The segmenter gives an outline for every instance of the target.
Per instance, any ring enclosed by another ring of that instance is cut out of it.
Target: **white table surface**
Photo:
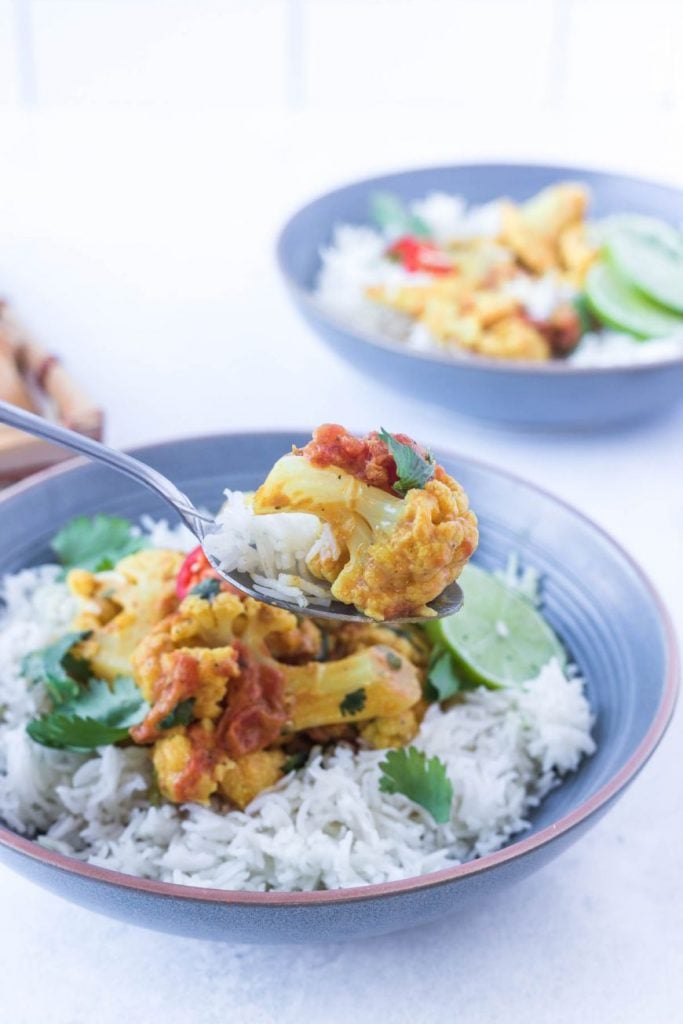
[[[0,285],[44,342],[59,352],[107,412],[109,441],[124,445],[221,430],[309,425],[331,418],[355,427],[387,426],[504,466],[558,493],[606,527],[645,565],[673,613],[680,634],[683,623],[683,410],[648,424],[594,435],[539,435],[498,431],[394,394],[353,372],[321,347],[289,308],[271,258],[273,234],[285,214],[307,196],[356,175],[403,165],[489,157],[579,162],[649,175],[683,185],[683,152],[677,149],[675,119],[663,116],[640,125],[637,145],[627,112],[616,114],[608,132],[584,110],[558,124],[556,116],[496,126],[496,133],[469,125],[466,140],[444,135],[443,110],[412,120],[407,109],[281,114],[46,113],[5,115],[0,133]],[[1,1019],[12,1024],[76,1024],[150,1020],[298,1024],[303,1021],[482,1022],[683,1022],[683,774],[681,770],[683,723],[679,714],[653,760],[615,808],[585,839],[543,871],[462,917],[392,936],[346,945],[256,948],[186,940],[146,932],[81,910],[0,868]]]

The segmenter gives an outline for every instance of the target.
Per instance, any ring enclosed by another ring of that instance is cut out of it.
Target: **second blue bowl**
[[[592,212],[598,216],[622,212],[636,212],[675,222],[683,208],[683,195],[676,189],[627,177],[574,168],[524,165],[482,164],[430,168],[391,174],[364,180],[326,194],[303,207],[285,225],[277,245],[279,265],[295,305],[320,338],[340,356],[377,381],[446,408],[501,424],[530,428],[570,429],[595,428],[640,418],[667,410],[683,396],[683,355],[664,361],[617,367],[582,367],[560,362],[528,363],[415,351],[390,338],[359,330],[322,310],[312,294],[321,263],[320,249],[330,244],[336,224],[368,224],[370,197],[377,192],[391,192],[407,202],[437,191],[463,195],[471,203],[482,203],[504,195],[519,201],[560,180],[580,180],[590,188],[593,198]]]

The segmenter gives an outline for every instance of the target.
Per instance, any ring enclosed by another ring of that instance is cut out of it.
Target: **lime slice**
[[[495,576],[470,564],[463,571],[459,579],[464,595],[463,608],[457,614],[426,624],[426,630],[431,640],[449,649],[457,667],[470,683],[496,688],[514,685],[536,677],[544,666],[554,657],[565,664],[566,655],[556,635],[526,597],[507,586]]]
[[[607,225],[605,249],[607,255],[622,277],[648,297],[672,310],[683,313],[683,235],[667,224],[656,219],[636,216],[624,216]]]
[[[630,285],[608,264],[601,262],[592,267],[586,279],[585,292],[589,303],[601,321],[619,330],[625,331],[640,338],[663,337],[683,328],[683,318],[646,298],[642,293]]]

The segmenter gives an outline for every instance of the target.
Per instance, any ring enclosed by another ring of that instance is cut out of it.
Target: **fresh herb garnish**
[[[330,640],[329,635],[326,630],[319,626],[320,642],[320,649],[315,659],[317,661],[321,661],[323,662],[327,660],[330,652]]]
[[[293,771],[300,769],[306,762],[308,758],[308,754],[302,750],[287,757],[282,767],[282,770],[285,775]]]
[[[131,677],[118,677],[110,687],[104,680],[93,679],[84,687],[80,688],[78,696],[63,702],[53,711],[28,723],[27,730],[32,739],[45,746],[61,749],[83,751],[104,745],[113,744],[128,738],[130,728],[142,721],[149,707]]]
[[[397,671],[402,667],[402,660],[400,656],[389,647],[386,652],[386,661],[390,668]]]
[[[449,652],[439,647],[435,647],[431,656],[428,670],[425,691],[427,699],[439,701],[449,700],[466,685],[457,673],[452,657]]]
[[[195,585],[189,592],[190,595],[197,596],[210,602],[221,592],[221,585],[220,581],[214,578],[205,578]]]
[[[189,698],[180,702],[159,724],[162,729],[167,730],[179,725],[188,725],[192,720],[195,701],[194,698]]]
[[[596,320],[593,314],[585,293],[581,292],[574,297],[571,303],[577,314],[579,319],[581,336],[595,329],[596,325]]]
[[[86,683],[92,674],[89,661],[77,657],[71,653],[73,647],[90,636],[88,631],[68,633],[52,644],[24,656],[21,666],[22,675],[31,683],[44,685],[55,704],[60,704],[79,695],[80,689],[79,684]]]
[[[142,549],[148,545],[146,539],[135,534],[131,523],[126,519],[104,515],[97,515],[93,517],[82,516],[76,517],[57,533],[52,541],[52,547],[65,569],[80,568],[95,572],[111,570],[119,560]]]
[[[150,783],[147,792],[147,800],[151,807],[160,807],[163,801],[163,795],[161,791],[157,774],[155,770],[153,769]]]
[[[379,783],[380,791],[387,793],[401,793],[421,806],[431,814],[435,822],[444,823],[449,820],[453,796],[453,787],[447,776],[444,764],[436,756],[428,760],[425,754],[413,746],[387,751],[386,760],[379,765],[383,774]]]
[[[382,427],[377,435],[387,446],[396,463],[397,480],[393,487],[394,491],[403,496],[411,489],[422,489],[434,475],[435,467],[433,458],[429,455],[425,458],[418,453],[409,445],[398,441]]]
[[[339,706],[341,713],[344,716],[357,714],[362,711],[366,703],[366,692],[363,687],[348,693],[341,702]]]
[[[411,235],[423,238],[429,238],[431,233],[429,227],[423,219],[411,213],[408,207],[394,194],[385,192],[377,192],[370,198],[370,217],[380,229],[393,235]]]

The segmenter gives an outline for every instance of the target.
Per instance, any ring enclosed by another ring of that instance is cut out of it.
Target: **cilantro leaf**
[[[401,199],[392,193],[384,192],[377,192],[370,198],[370,217],[380,229],[393,235],[410,235],[428,239],[432,233],[424,220],[411,212]]]
[[[377,435],[387,446],[395,461],[398,478],[392,489],[403,496],[411,489],[421,489],[433,477],[435,469],[433,460],[431,456],[424,458],[410,446],[398,441],[382,427]]]
[[[402,666],[402,658],[391,648],[386,648],[386,660],[389,667],[396,671],[400,670]]]
[[[197,596],[210,602],[220,593],[221,587],[220,581],[214,578],[205,578],[195,585],[189,592],[190,595]]]
[[[453,796],[453,787],[447,776],[444,764],[436,756],[428,760],[425,754],[414,746],[387,751],[386,760],[379,765],[383,774],[379,783],[380,791],[388,793],[401,793],[421,806],[431,814],[435,822],[444,823],[449,820]]]
[[[52,644],[24,656],[21,666],[22,675],[32,684],[41,684],[45,686],[54,703],[58,704],[76,697],[80,691],[79,683],[86,683],[90,677],[91,671],[89,662],[70,653],[72,648],[90,635],[88,631],[68,633]]]
[[[364,688],[360,688],[346,694],[339,706],[342,716],[353,715],[362,711],[366,703],[366,692]]]
[[[152,769],[152,777],[147,792],[147,799],[151,807],[160,807],[163,801],[163,795],[161,791],[156,770]]]
[[[187,725],[192,721],[195,698],[189,698],[180,702],[160,723],[160,728],[165,729],[170,729],[179,725]]]
[[[465,685],[457,673],[450,653],[442,648],[436,647],[432,653],[427,676],[426,696],[430,699],[440,701],[448,700],[461,690]]]
[[[575,310],[579,318],[581,329],[581,336],[595,329],[596,321],[584,292],[580,292],[574,298],[571,303]]]
[[[140,723],[150,708],[132,679],[128,677],[118,677],[110,687],[104,680],[93,679],[84,687],[79,690],[78,696],[63,702],[55,710],[28,723],[27,730],[33,740],[45,746],[80,751],[89,750],[99,746],[113,744],[128,738],[130,728]]]
[[[52,547],[65,569],[80,568],[95,572],[112,569],[119,560],[142,549],[148,545],[146,539],[133,533],[131,523],[126,519],[104,515],[97,515],[93,517],[81,516],[75,518],[59,531],[52,540]]]
[[[282,767],[283,774],[286,774],[299,769],[308,761],[308,753],[303,751],[299,751],[287,757]]]

